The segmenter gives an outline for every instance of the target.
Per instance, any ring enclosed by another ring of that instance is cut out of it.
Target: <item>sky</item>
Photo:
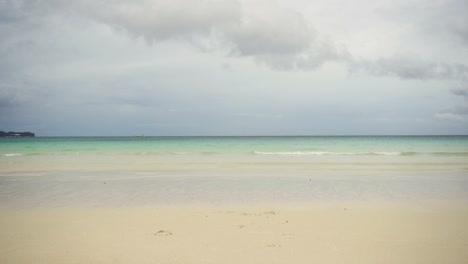
[[[468,0],[354,0],[132,0],[73,1],[65,0],[0,0],[0,131],[33,131],[38,136],[118,136],[151,135],[155,136],[222,135],[407,135],[468,134]]]

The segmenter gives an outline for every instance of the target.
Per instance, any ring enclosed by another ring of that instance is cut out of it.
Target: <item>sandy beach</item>
[[[468,137],[246,137],[130,138],[42,138],[27,140],[3,141],[0,150],[0,264],[87,264],[91,263],[154,264],[266,264],[279,263],[308,264],[312,263],[329,264],[349,263],[362,264],[455,264],[468,263],[468,164]]]
[[[293,205],[215,206],[203,205],[108,208],[42,208],[23,210],[1,210],[0,215],[0,262],[5,264],[14,263],[235,263],[442,263],[468,263],[468,203],[404,203],[322,202]]]

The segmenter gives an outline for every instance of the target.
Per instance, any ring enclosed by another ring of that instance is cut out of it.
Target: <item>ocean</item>
[[[395,199],[425,200],[468,199],[468,136],[293,136],[289,137],[48,137],[0,139],[0,206],[63,206],[71,204],[98,206],[191,202],[213,203],[220,202],[247,203],[254,201],[271,201],[275,202],[354,199],[358,200]]]

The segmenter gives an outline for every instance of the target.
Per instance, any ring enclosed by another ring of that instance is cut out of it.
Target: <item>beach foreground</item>
[[[320,263],[393,264],[468,263],[468,136],[404,137],[372,137],[249,137],[41,138],[0,141],[0,264],[119,263],[205,264]]]
[[[432,203],[338,202],[317,202],[307,204],[236,206],[182,205],[142,207],[98,208],[40,208],[20,210],[3,209],[0,213],[0,263],[221,263],[426,263],[468,263],[468,207],[466,202]]]

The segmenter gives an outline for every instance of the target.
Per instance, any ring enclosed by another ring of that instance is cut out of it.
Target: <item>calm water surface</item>
[[[320,200],[468,200],[468,136],[399,136],[395,137],[142,137],[93,137],[0,139],[0,207],[71,206],[129,206],[145,204],[203,202],[213,203],[290,202]]]

